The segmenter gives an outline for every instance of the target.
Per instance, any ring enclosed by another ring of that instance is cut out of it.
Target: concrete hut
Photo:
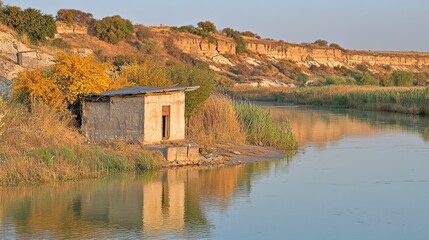
[[[167,87],[148,87],[140,86],[138,87],[130,87],[118,90],[106,92],[98,94],[91,94],[82,96],[82,132],[90,141],[102,141],[114,139],[123,139],[129,141],[139,141],[145,144],[156,144],[164,142],[179,141],[185,140],[185,92],[195,90],[199,88],[198,86],[188,87],[173,86]]]

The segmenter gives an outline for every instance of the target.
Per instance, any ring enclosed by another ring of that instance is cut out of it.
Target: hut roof
[[[116,96],[133,95],[151,93],[166,93],[171,92],[184,91],[186,92],[195,90],[199,88],[199,86],[192,86],[188,87],[176,86],[161,87],[143,86],[134,86],[112,91],[109,91],[97,94],[88,94],[84,95],[84,98],[94,98],[105,97]]]

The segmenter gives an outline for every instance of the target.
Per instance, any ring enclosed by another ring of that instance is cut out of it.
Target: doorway
[[[170,137],[170,106],[162,106],[162,140],[168,140]]]

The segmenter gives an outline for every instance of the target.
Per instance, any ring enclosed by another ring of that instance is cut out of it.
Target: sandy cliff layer
[[[330,48],[326,48],[315,46],[305,46],[297,44],[293,44],[277,41],[258,40],[246,39],[248,50],[255,53],[265,55],[273,58],[290,60],[299,63],[312,63],[312,62],[329,66],[366,64],[375,65],[409,66],[423,66],[427,67],[429,64],[429,53],[401,52],[388,52],[366,51],[355,51]]]

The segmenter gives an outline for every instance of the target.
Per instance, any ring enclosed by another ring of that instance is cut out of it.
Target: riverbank
[[[22,183],[33,183],[57,181],[63,181],[102,177],[113,173],[146,171],[163,167],[174,167],[182,165],[165,161],[160,152],[148,150],[138,142],[131,143],[124,141],[112,141],[100,143],[89,143],[75,126],[74,117],[68,112],[59,112],[42,105],[31,105],[31,111],[27,105],[18,103],[12,100],[0,100],[0,185],[6,185]],[[242,158],[254,159],[251,161],[283,158],[282,150],[297,148],[297,143],[288,123],[282,126],[274,124],[269,114],[252,105],[246,103],[241,106],[241,116],[236,113],[232,101],[224,96],[211,98],[207,103],[213,106],[205,105],[199,113],[190,121],[193,131],[190,137],[202,146],[202,157],[196,161],[186,164],[217,166],[239,164],[245,162]],[[257,116],[249,122],[249,116]],[[202,120],[201,125],[192,124]],[[249,146],[253,144],[260,146]],[[223,105],[218,103],[223,101]],[[215,115],[210,115],[208,111]]]
[[[268,101],[273,101],[289,103],[312,105],[325,105],[337,107],[386,112],[394,112],[419,115],[429,115],[429,88],[423,87],[390,87],[368,86],[324,86],[322,87],[292,88],[236,88],[232,91],[231,95],[235,98],[251,100]]]

